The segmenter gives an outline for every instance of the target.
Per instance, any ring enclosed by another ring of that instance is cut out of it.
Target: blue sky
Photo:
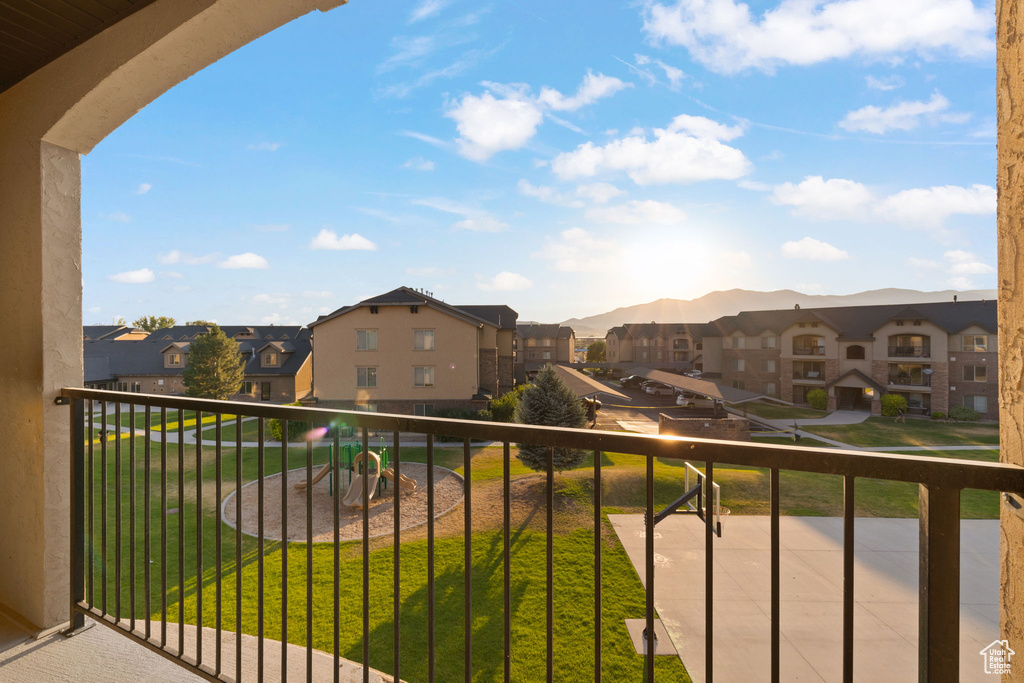
[[[307,15],[224,58],[155,100],[83,158],[84,318],[89,324],[153,314],[230,323],[310,323],[319,314],[402,285],[422,288],[451,303],[505,303],[527,320],[557,321],[666,297],[689,298],[732,287],[842,294],[884,287],[962,289],[995,287],[995,85],[993,5],[969,0],[796,0],[742,4],[732,0],[663,0],[621,3],[443,0],[377,2],[355,0],[333,11]]]

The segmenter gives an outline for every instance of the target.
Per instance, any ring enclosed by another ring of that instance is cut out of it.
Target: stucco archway
[[[0,603],[43,630],[68,619],[68,455],[69,442],[67,409],[53,405],[61,387],[82,384],[81,293],[80,157],[160,94],[243,45],[306,13],[333,9],[348,0],[155,0],[0,93],[0,234],[5,239],[0,254],[0,295],[9,328],[4,362],[0,364],[0,402],[8,410],[0,426],[0,498],[5,508],[0,530]]]

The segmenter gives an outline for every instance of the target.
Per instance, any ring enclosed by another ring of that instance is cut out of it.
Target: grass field
[[[895,423],[894,418],[872,417],[862,423],[854,425],[820,426],[801,426],[803,430],[822,436],[857,446],[926,446],[949,445],[994,445],[999,443],[999,429],[996,423],[963,422],[951,423],[918,419],[909,419],[904,423]]]
[[[767,419],[812,419],[825,417],[830,413],[804,407],[792,406],[763,402],[752,402],[739,405],[738,409],[759,417]]]

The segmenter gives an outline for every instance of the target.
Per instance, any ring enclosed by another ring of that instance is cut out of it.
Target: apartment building
[[[201,335],[209,332],[210,327],[193,325],[164,328],[148,334],[144,339],[123,341],[115,338],[88,339],[84,341],[84,387],[115,390],[152,394],[184,395],[186,388],[182,380],[183,370],[187,367],[190,344]],[[246,360],[244,380],[239,392],[229,400],[287,403],[307,397],[311,392],[312,368],[310,333],[308,329],[298,326],[225,326],[221,328],[228,337],[237,340],[240,352]]]
[[[715,320],[704,327],[702,366],[706,376],[723,384],[781,398],[796,403],[805,403],[807,392],[818,387],[828,392],[830,409],[868,408],[880,413],[880,396],[889,392],[906,396],[911,413],[947,412],[953,406],[963,405],[977,410],[984,418],[997,419],[997,306],[995,301],[950,302],[744,312]]]
[[[515,362],[536,369],[547,363],[574,363],[576,339],[572,327],[555,324],[527,323],[517,325],[514,344]]]
[[[518,314],[506,305],[453,306],[412,288],[404,287],[339,309],[310,323],[314,344],[313,395],[319,404],[330,407],[408,414],[426,415],[436,408],[449,407],[485,408],[489,399],[514,388],[513,357]]]
[[[626,362],[649,363],[655,364],[662,363],[699,369],[702,363],[704,326],[700,324],[684,323],[629,323],[610,329],[606,335],[606,361],[611,363]]]

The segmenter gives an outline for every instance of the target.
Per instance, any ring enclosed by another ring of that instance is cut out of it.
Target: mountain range
[[[559,323],[573,328],[577,337],[603,337],[610,328],[626,323],[659,322],[706,322],[728,315],[733,315],[745,310],[773,310],[793,308],[796,304],[803,308],[817,308],[860,305],[905,304],[951,301],[955,296],[964,301],[996,298],[996,290],[975,290],[963,291],[949,290],[926,292],[910,289],[886,288],[845,295],[811,295],[789,290],[780,290],[767,292],[739,289],[712,292],[692,300],[663,298],[652,302],[619,308],[608,312],[582,318],[573,318]]]

